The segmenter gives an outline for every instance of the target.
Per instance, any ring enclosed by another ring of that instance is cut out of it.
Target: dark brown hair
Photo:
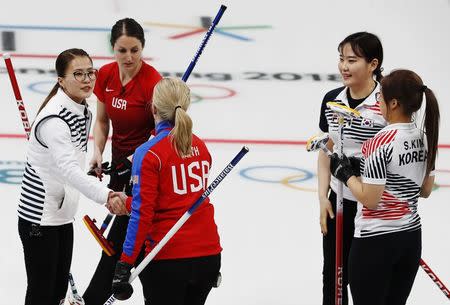
[[[78,57],[88,57],[92,64],[92,60],[86,51],[81,49],[73,48],[64,51],[59,54],[56,60],[55,65],[55,69],[58,77],[64,77],[69,66],[72,60]],[[52,89],[49,94],[39,108],[37,114],[39,114],[42,109],[46,106],[49,101],[57,92],[59,88],[59,82],[57,82]]]
[[[338,47],[338,51],[341,52],[345,44],[349,43],[353,51],[356,55],[365,59],[369,63],[374,59],[378,59],[378,65],[373,73],[376,77],[376,81],[380,82],[383,77],[382,74],[383,52],[383,48],[380,39],[375,35],[371,33],[365,32],[358,32],[352,34],[348,36],[340,43]]]
[[[427,174],[434,168],[438,146],[439,128],[440,115],[438,102],[432,90],[424,86],[422,79],[414,72],[408,70],[395,70],[381,80],[381,90],[386,103],[394,99],[397,100],[404,114],[411,116],[414,112],[418,111],[421,107],[423,99],[423,94],[425,94],[426,103],[424,125],[424,131],[427,137],[428,150],[427,157]]]
[[[117,21],[114,25],[111,30],[110,41],[111,45],[113,48],[117,40],[123,35],[136,38],[140,41],[143,47],[145,46],[145,42],[144,31],[142,27],[138,22],[131,18],[125,18]]]

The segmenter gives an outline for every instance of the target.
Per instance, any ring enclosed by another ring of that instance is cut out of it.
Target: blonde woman
[[[131,214],[121,258],[116,267],[112,290],[116,298],[121,300],[128,299],[132,293],[132,288],[128,282],[130,271],[144,243],[148,254],[176,222],[198,198],[207,187],[207,180],[211,164],[211,156],[204,142],[192,133],[192,122],[186,111],[190,104],[190,90],[184,82],[178,79],[165,78],[156,85],[153,96],[152,111],[156,125],[156,136],[135,150],[132,170],[133,196],[128,198],[126,206],[131,206]],[[217,227],[214,220],[214,207],[207,199],[144,270],[145,275],[144,294],[150,298],[145,301],[153,305],[166,304],[204,304],[211,289],[216,282],[219,274],[221,249]]]

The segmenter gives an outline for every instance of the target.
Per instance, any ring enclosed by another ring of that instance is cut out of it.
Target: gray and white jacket
[[[85,160],[87,149],[87,144],[92,117],[91,113],[86,105],[76,103],[60,88],[57,93],[48,103],[37,116],[32,128],[28,145],[27,160],[22,181],[21,192],[18,210],[19,217],[26,220],[40,225],[51,226],[61,225],[73,222],[78,206],[80,192],[88,198],[100,204],[106,203],[110,190],[95,178],[86,175],[85,169]]]

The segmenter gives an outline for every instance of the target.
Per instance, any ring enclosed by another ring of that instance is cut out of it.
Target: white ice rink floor
[[[385,49],[384,72],[397,68],[408,68],[420,73],[428,87],[435,91],[441,106],[441,144],[437,165],[437,188],[428,200],[420,200],[419,207],[423,228],[423,258],[449,288],[450,284],[449,202],[450,190],[450,86],[450,4],[449,0],[423,1],[371,1],[298,1],[282,0],[271,3],[252,0],[243,1],[231,0],[222,2],[228,6],[219,26],[221,32],[213,35],[188,82],[195,97],[190,112],[198,135],[206,139],[213,158],[213,177],[222,170],[243,145],[249,146],[250,152],[212,195],[223,248],[222,265],[223,282],[221,287],[212,291],[206,303],[212,305],[268,305],[321,304],[321,287],[322,251],[316,183],[316,155],[305,152],[304,141],[317,131],[320,103],[325,92],[341,85],[336,77],[338,54],[336,49],[339,42],[350,33],[365,30],[379,34]],[[129,16],[141,22],[146,30],[147,42],[144,54],[148,62],[167,75],[183,73],[203,38],[203,33],[178,37],[200,26],[200,17],[214,16],[222,3],[216,0],[180,1],[79,1],[69,4],[47,0],[36,2],[19,0],[6,4],[0,11],[0,32],[13,31],[16,39],[12,59],[29,117],[33,119],[37,109],[55,80],[53,56],[70,47],[82,47],[95,58],[94,64],[97,68],[111,60],[107,31],[117,19]],[[21,243],[17,231],[17,205],[26,146],[23,130],[3,61],[0,65],[0,198],[4,201],[0,226],[1,245],[0,258],[0,305],[23,304],[26,280]],[[86,213],[101,222],[107,211],[83,197],[75,223],[75,240],[72,270],[79,291],[84,292],[100,256],[100,248],[80,220]],[[419,270],[408,304],[415,305],[447,304],[446,297],[423,271]],[[140,286],[136,281],[134,296],[123,304],[143,304]],[[109,159],[109,143],[104,159]],[[0,53],[6,52],[2,44]]]

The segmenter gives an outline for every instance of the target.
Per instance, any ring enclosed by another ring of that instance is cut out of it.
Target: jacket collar
[[[383,128],[384,130],[397,129],[407,130],[416,128],[416,126],[414,122],[411,122],[407,123],[398,123],[390,124]]]
[[[158,123],[155,128],[155,134],[157,134],[166,129],[172,129],[174,127],[172,123],[166,120]]]
[[[88,109],[88,105],[85,100],[84,102],[80,104],[72,100],[62,89],[63,88],[59,88],[55,97],[57,97],[63,106],[75,113],[81,115],[86,115],[86,113]]]
[[[369,96],[359,105],[355,108],[359,108],[363,106],[373,106],[377,104],[376,97],[375,98],[376,93],[380,91],[380,85],[379,83],[375,81],[376,85],[375,87]],[[340,100],[341,101],[347,106],[349,106],[349,103],[347,97],[347,93],[348,87],[345,87],[339,94],[336,98],[336,100]]]

